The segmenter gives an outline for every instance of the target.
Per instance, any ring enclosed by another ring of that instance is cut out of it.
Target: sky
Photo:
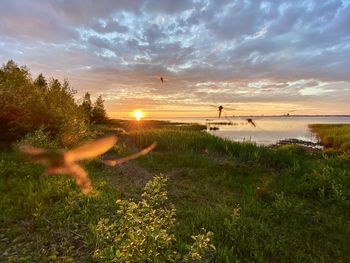
[[[88,92],[95,98],[102,94],[109,116],[115,118],[128,118],[134,109],[142,109],[148,118],[166,118],[190,116],[209,117],[217,115],[214,105],[223,105],[236,110],[226,110],[226,115],[297,114],[350,114],[350,1],[340,0],[289,1],[279,0],[175,0],[118,0],[0,0],[0,62],[4,63],[11,59],[30,68],[33,79],[41,72],[46,76],[52,76],[61,80],[67,79],[77,91],[77,98]],[[159,80],[162,75],[164,83]]]

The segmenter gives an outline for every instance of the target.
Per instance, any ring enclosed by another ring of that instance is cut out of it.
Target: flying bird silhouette
[[[50,175],[67,174],[75,179],[76,183],[84,194],[90,193],[92,189],[91,181],[86,171],[81,166],[75,163],[78,161],[94,158],[104,153],[112,147],[116,143],[117,139],[115,136],[111,136],[93,141],[73,149],[65,152],[61,150],[59,151],[54,151],[41,148],[38,148],[26,145],[19,147],[20,151],[27,155],[27,156],[33,163],[37,163],[47,167],[46,171],[43,174],[47,176]]]
[[[209,106],[217,108],[217,109],[219,113],[218,117],[220,118],[222,114],[222,111],[225,110],[235,110],[234,108],[230,108],[225,106],[225,107],[221,105],[220,104],[218,108],[217,105],[209,105]]]
[[[116,143],[117,139],[115,136],[110,136],[93,141],[68,151],[58,150],[60,151],[54,151],[41,148],[38,148],[26,145],[20,147],[19,149],[22,153],[26,154],[30,161],[40,164],[47,167],[47,168],[43,175],[50,175],[67,174],[75,179],[76,183],[84,194],[90,193],[92,189],[91,181],[86,171],[81,166],[75,163],[78,161],[94,158],[104,153],[112,147]]]
[[[113,136],[109,136],[104,138],[93,141],[68,151],[58,150],[60,151],[54,151],[46,149],[33,147],[28,145],[20,146],[19,150],[23,153],[34,163],[40,164],[47,167],[46,171],[44,173],[45,176],[51,175],[66,174],[74,178],[76,183],[84,194],[89,194],[92,189],[91,181],[86,171],[81,166],[75,163],[78,161],[94,158],[108,151],[117,141],[117,137]],[[105,160],[103,163],[110,166],[114,166],[135,159],[148,153],[156,147],[156,143],[155,143],[137,153],[131,155],[117,160]]]
[[[164,80],[162,76],[161,75],[160,79],[163,85],[164,81]]]
[[[255,127],[256,127],[256,125],[252,118],[247,118],[246,121]]]
[[[222,113],[223,107],[221,104],[218,109],[219,113],[219,118],[220,118]]]

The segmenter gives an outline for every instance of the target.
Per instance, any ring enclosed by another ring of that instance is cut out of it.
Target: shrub
[[[58,143],[54,140],[52,140],[47,132],[45,132],[43,127],[42,127],[37,130],[33,132],[26,134],[23,139],[22,139],[16,144],[17,146],[26,145],[30,145],[36,147],[46,148],[51,149],[57,149],[58,147]]]
[[[116,201],[118,206],[117,213],[108,219],[104,218],[100,220],[94,230],[97,238],[97,248],[93,256],[99,261],[106,262],[173,262],[186,261],[188,262],[203,261],[207,258],[215,248],[209,243],[213,234],[210,232],[205,232],[197,236],[193,236],[194,244],[189,247],[188,255],[180,255],[176,248],[176,240],[174,236],[175,218],[175,209],[172,205],[167,203],[167,193],[165,189],[166,177],[161,176],[157,176],[147,184],[144,189],[141,200],[137,202],[121,200]],[[114,218],[113,222],[110,218]]]

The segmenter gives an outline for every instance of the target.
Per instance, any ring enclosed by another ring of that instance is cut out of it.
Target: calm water
[[[350,117],[295,117],[292,116],[288,117],[258,117],[252,118],[256,124],[255,128],[243,118],[236,117],[224,118],[211,118],[209,123],[212,122],[223,122],[225,121],[234,123],[234,125],[210,125],[213,126],[219,127],[219,130],[213,131],[207,131],[214,135],[236,141],[253,141],[257,143],[266,145],[273,144],[280,140],[292,138],[308,141],[317,142],[316,137],[312,134],[308,128],[308,124],[333,123],[350,123]],[[173,121],[186,122],[206,124],[206,118],[178,118],[170,120]]]

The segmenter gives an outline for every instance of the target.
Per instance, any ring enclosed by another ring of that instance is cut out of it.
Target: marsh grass
[[[285,146],[274,149],[271,149],[263,146],[259,146],[253,143],[247,142],[240,143],[217,137],[215,137],[203,131],[202,132],[187,130],[159,129],[150,129],[148,130],[131,132],[130,136],[139,147],[143,147],[152,141],[158,141],[157,150],[160,151],[170,151],[183,153],[187,152],[199,154],[208,153],[215,153],[238,160],[238,161],[250,163],[258,163],[267,167],[273,166],[271,167],[279,168],[290,167],[297,164],[298,160],[298,156],[306,155],[306,151],[302,148],[297,146]]]
[[[316,135],[321,144],[326,148],[326,150],[330,152],[332,150],[348,153],[350,153],[350,124],[312,124],[308,126]]]

